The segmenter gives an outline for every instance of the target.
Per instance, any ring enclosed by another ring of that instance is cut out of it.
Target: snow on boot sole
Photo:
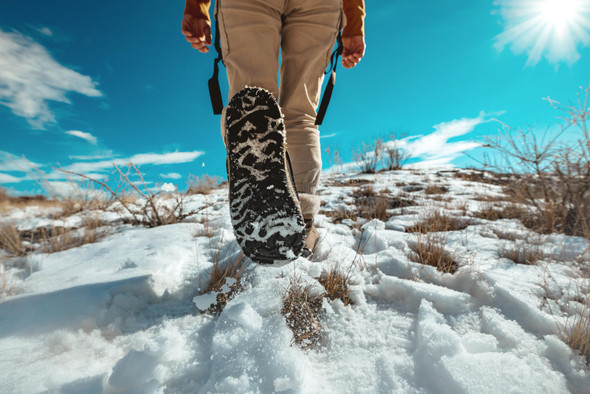
[[[305,226],[299,202],[287,163],[285,139],[286,135],[282,113],[274,97],[268,91],[258,88],[247,87],[235,95],[227,106],[225,114],[226,130],[226,146],[228,153],[228,168],[230,213],[235,236],[245,255],[257,264],[282,265],[296,259],[304,248]]]

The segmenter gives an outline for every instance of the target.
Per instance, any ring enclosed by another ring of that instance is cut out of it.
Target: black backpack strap
[[[220,45],[219,29],[219,25],[217,20],[215,20],[215,31],[214,46],[216,51],[218,55],[214,62],[214,70],[212,78],[208,82],[209,92],[214,114],[218,115],[222,113],[224,107],[219,82],[219,62],[223,61],[221,48]]]
[[[336,69],[338,62],[338,58],[342,53],[343,49],[341,33],[339,31],[337,38],[338,47],[333,51],[331,57],[331,61],[330,65],[328,69],[324,74],[325,75],[331,71],[331,74],[320,103],[316,118],[315,125],[321,125],[325,116],[332,94],[336,79]]]

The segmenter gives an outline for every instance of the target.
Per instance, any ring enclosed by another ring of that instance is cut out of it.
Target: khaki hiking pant
[[[277,97],[284,115],[287,134],[287,147],[291,160],[296,185],[301,202],[304,218],[312,217],[319,211],[320,199],[315,193],[319,182],[322,164],[319,131],[315,124],[316,112],[319,102],[324,72],[328,65],[338,32],[343,23],[342,0],[216,0],[216,18],[219,24],[222,53],[229,83],[229,99],[247,85],[265,88]],[[222,116],[222,134],[225,141],[224,115]],[[281,57],[280,74],[280,86],[278,81],[279,65],[279,52]]]

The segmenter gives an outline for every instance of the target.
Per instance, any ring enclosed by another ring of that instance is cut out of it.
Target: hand
[[[211,24],[207,19],[197,18],[189,14],[185,14],[182,21],[181,28],[181,32],[192,47],[203,53],[207,53],[211,44]]]
[[[360,61],[363,57],[365,52],[365,43],[364,38],[361,34],[357,36],[349,37],[343,37],[342,40],[343,47],[342,58],[341,62],[344,67],[348,69],[355,67]]]

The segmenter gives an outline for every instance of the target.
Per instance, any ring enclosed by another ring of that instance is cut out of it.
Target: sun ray
[[[515,54],[527,54],[528,58],[525,66],[534,66],[544,57],[551,63],[565,62],[572,64],[580,58],[579,48],[590,45],[590,0],[498,0],[497,4],[500,6],[500,13],[503,17],[505,22],[505,31],[496,36],[495,45],[500,51],[509,46]]]

